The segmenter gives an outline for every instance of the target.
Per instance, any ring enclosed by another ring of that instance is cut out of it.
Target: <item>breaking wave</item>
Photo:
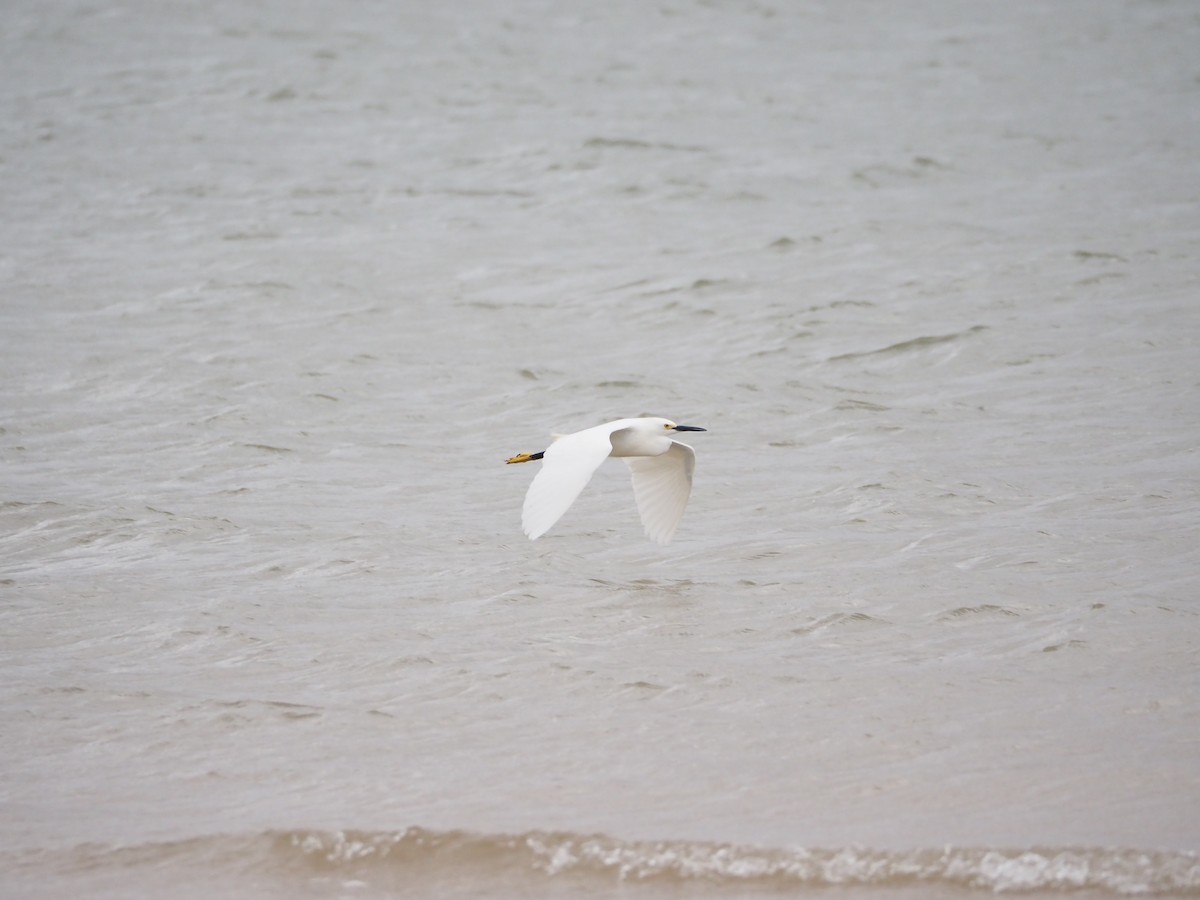
[[[273,831],[247,836],[225,835],[130,847],[85,845],[66,851],[36,851],[6,861],[29,877],[35,867],[51,879],[87,874],[90,886],[102,888],[104,871],[124,888],[140,882],[137,872],[170,873],[174,896],[187,895],[188,872],[194,870],[198,888],[211,888],[211,878],[222,871],[235,882],[252,879],[257,896],[303,896],[334,885],[353,886],[356,896],[468,895],[485,897],[564,892],[563,896],[604,896],[615,888],[645,896],[680,891],[714,897],[831,887],[858,888],[863,895],[883,897],[906,889],[952,896],[980,891],[1043,895],[1058,893],[1122,896],[1200,896],[1200,856],[1192,852],[1102,848],[983,849],[950,847],[896,852],[854,847],[835,849],[765,848],[728,844],[680,841],[625,841],[605,836],[554,832],[494,835],[412,828],[400,831]]]

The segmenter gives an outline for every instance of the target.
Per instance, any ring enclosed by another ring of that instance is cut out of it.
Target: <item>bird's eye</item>
[[[671,424],[667,423],[665,424],[664,425],[664,429],[671,429],[673,426]]]

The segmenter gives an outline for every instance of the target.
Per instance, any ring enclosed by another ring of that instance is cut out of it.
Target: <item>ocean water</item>
[[[39,2],[12,0],[0,35],[0,715],[0,894],[6,897],[716,897],[961,898],[999,892],[1035,897],[1200,896],[1200,353],[1200,13],[1186,0],[978,3],[584,2]],[[644,412],[699,425],[694,495],[673,544],[659,548],[641,534],[624,465],[608,462],[561,522],[537,543],[520,534],[520,505],[534,467],[502,464],[561,433]]]

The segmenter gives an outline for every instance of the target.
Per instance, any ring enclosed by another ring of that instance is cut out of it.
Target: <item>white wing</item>
[[[601,463],[608,457],[612,449],[610,434],[612,430],[607,426],[598,426],[558,438],[544,453],[540,470],[528,489],[523,506],[522,517],[523,530],[531,540],[535,540],[551,528],[574,502]]]
[[[691,492],[695,456],[693,447],[673,440],[670,449],[662,455],[650,457],[631,457],[624,459],[631,471],[633,487],[638,510],[647,535],[653,541],[664,545],[670,541],[686,508]]]

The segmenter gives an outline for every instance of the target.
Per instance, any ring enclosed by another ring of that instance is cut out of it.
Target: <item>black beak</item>
[[[674,430],[678,431],[697,432],[705,432],[707,429],[701,427],[686,425],[676,425]]]

